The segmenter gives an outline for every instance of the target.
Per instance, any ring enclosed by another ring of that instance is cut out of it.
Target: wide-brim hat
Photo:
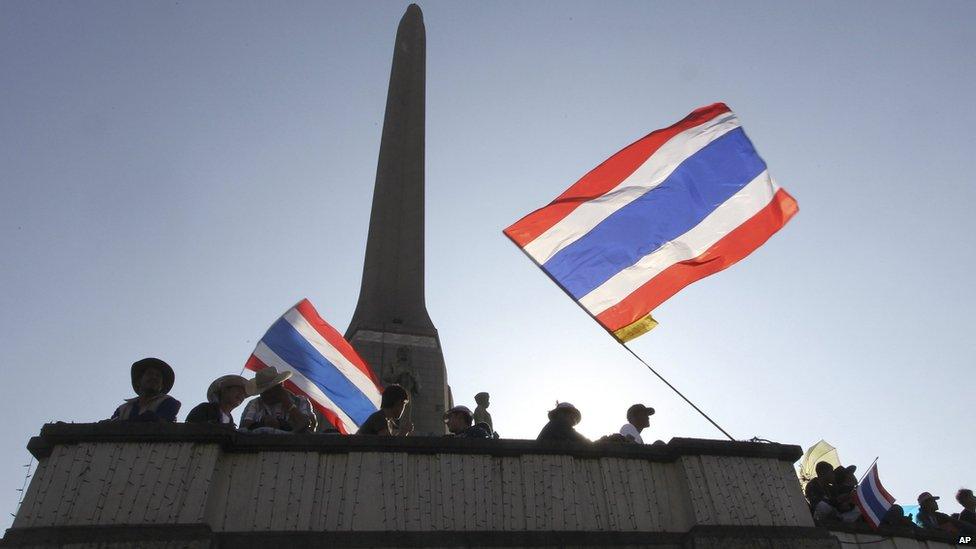
[[[216,402],[219,398],[219,392],[226,388],[236,386],[243,388],[246,397],[253,396],[256,392],[256,385],[254,380],[249,380],[239,375],[224,375],[214,380],[210,385],[207,391],[207,398],[208,402]]]
[[[554,419],[560,410],[570,410],[573,414],[575,419],[574,424],[578,424],[581,420],[581,413],[575,406],[568,402],[559,402],[554,409],[549,411],[548,416],[550,420]]]
[[[253,381],[255,385],[255,394],[260,394],[276,386],[289,379],[292,375],[291,371],[278,372],[275,367],[269,366],[257,372]]]
[[[138,386],[138,382],[147,368],[156,368],[162,373],[163,381],[163,388],[162,393],[167,394],[172,389],[175,379],[175,375],[173,369],[164,361],[160,359],[150,357],[139,360],[133,363],[131,367],[130,374],[133,390],[137,393],[139,392]]]

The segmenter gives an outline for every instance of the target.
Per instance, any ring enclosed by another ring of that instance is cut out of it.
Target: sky
[[[472,406],[475,392],[490,391],[495,428],[506,438],[535,438],[556,400],[573,402],[583,413],[579,430],[593,439],[620,429],[628,406],[639,401],[658,409],[643,439],[724,438],[603,331],[501,234],[503,228],[549,201],[611,154],[652,130],[668,126],[698,107],[722,100],[734,109],[775,179],[797,199],[801,211],[783,230],[741,263],[684,289],[654,312],[661,325],[630,346],[737,439],[760,438],[807,447],[823,438],[837,447],[842,461],[864,471],[876,456],[884,486],[905,505],[925,490],[941,496],[942,510],[956,512],[955,490],[975,486],[972,389],[976,384],[971,312],[976,307],[972,159],[976,144],[976,3],[963,1],[765,2],[559,2],[422,2],[427,33],[426,301],[441,340],[455,402]],[[305,296],[342,332],[357,302],[395,30],[407,2],[71,2],[0,1],[0,398],[9,419],[0,423],[0,528],[9,527],[30,457],[25,444],[48,421],[89,422],[106,418],[131,391],[128,368],[136,359],[157,355],[174,366],[182,419],[218,375],[237,373],[270,323]]]

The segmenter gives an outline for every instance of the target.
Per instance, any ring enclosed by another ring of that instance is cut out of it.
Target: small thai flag
[[[775,233],[799,210],[794,199],[774,182],[733,112],[724,104],[718,103],[696,110],[680,122],[650,134],[615,154],[583,177],[550,204],[529,214],[503,231],[569,295],[620,341],[631,340],[657,325],[650,312],[688,284],[726,268],[747,256]]]
[[[307,396],[315,408],[343,434],[354,433],[370,414],[378,410],[381,399],[381,391],[375,375],[347,341],[333,328],[321,318],[309,300],[303,299],[275,322],[259,342],[245,365],[248,370],[258,371],[272,365],[279,371],[291,371],[294,375],[284,383],[294,394]]]
[[[854,497],[863,517],[876,529],[885,515],[895,502],[895,498],[890,495],[882,486],[878,477],[877,465],[874,464],[858,485]]]

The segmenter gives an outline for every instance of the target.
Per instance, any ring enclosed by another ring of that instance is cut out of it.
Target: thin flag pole
[[[858,485],[863,480],[866,475],[876,463],[878,461],[879,457],[880,456],[876,456],[872,462],[864,471],[861,476],[858,480]]]
[[[549,278],[575,304],[595,322],[611,337],[639,361],[643,364],[657,377],[715,427],[725,435],[731,441],[736,441],[733,437],[706,414],[692,402],[645,361],[624,343],[619,340],[613,333],[599,323],[595,316],[589,311],[547,271],[523,248],[513,239],[503,232],[515,246],[519,250]]]
[[[634,352],[629,346],[620,341],[621,346],[625,348],[632,355],[643,364],[656,376],[695,410],[732,441],[736,441],[733,437],[713,420],[704,412],[684,395],[649,364]]]

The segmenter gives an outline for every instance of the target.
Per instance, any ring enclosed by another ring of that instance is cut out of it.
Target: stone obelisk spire
[[[400,22],[396,37],[374,192],[361,290],[356,309],[345,336],[385,384],[399,383],[413,394],[405,416],[413,420],[416,434],[445,434],[442,414],[451,403],[443,357],[437,333],[426,309],[424,291],[425,36],[422,12],[418,6],[410,5]]]

